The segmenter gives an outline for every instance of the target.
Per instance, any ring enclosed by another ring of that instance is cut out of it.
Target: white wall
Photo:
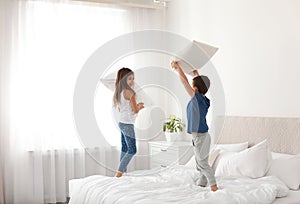
[[[229,0],[225,1],[219,0],[174,0],[168,4],[167,17],[167,29],[182,35],[190,39],[205,42],[220,48],[212,61],[219,74],[222,81],[225,92],[226,102],[226,115],[258,116],[300,117],[300,82],[299,78],[300,74],[300,28],[299,24],[300,20],[300,0]]]

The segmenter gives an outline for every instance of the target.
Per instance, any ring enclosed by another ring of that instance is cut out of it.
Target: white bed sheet
[[[275,204],[300,204],[300,189],[296,191],[295,190],[291,190],[289,191],[287,196],[286,197],[278,198],[272,203]]]
[[[185,204],[196,203],[205,203],[240,204],[263,204],[272,203],[276,197],[286,196],[290,190],[278,179],[272,176],[264,177],[257,179],[252,179],[245,177],[216,177],[220,189],[215,192],[210,191],[210,187],[202,188],[196,185],[199,174],[196,170],[183,166],[176,166],[154,173],[158,170],[137,171],[126,174],[120,178],[109,177],[100,175],[91,176],[81,179],[74,179],[69,181],[70,193],[70,204],[97,204],[95,203],[108,204],[114,203],[123,204],[142,204],[175,203]]]

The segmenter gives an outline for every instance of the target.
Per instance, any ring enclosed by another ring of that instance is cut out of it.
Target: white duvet
[[[215,192],[210,191],[210,187],[202,188],[196,185],[199,174],[196,170],[183,166],[176,166],[154,173],[155,170],[137,171],[126,174],[120,178],[110,177],[98,175],[88,177],[81,179],[75,179],[70,181],[70,204],[94,204],[98,203],[105,204],[143,204],[174,203],[186,204],[197,203],[203,203],[207,204],[212,203],[233,204],[238,203],[245,204],[249,203],[258,204],[263,204],[272,203],[276,197],[282,197],[288,195],[288,188],[280,180],[273,176],[269,176],[256,179],[252,179],[245,177],[216,177],[219,188],[219,190]]]

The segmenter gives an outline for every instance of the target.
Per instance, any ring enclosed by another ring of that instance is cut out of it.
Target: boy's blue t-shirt
[[[187,132],[189,133],[196,132],[201,133],[208,132],[208,126],[206,121],[206,117],[208,110],[210,106],[210,100],[205,96],[199,93],[195,93],[194,97],[190,100],[187,106],[187,118],[188,122],[187,127]]]

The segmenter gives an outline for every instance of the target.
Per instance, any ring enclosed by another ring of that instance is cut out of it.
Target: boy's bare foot
[[[124,172],[117,171],[116,175],[114,176],[118,178],[121,177],[122,177],[123,173]]]
[[[211,190],[213,191],[217,191],[218,189],[217,185],[213,185],[212,187],[211,185]]]

